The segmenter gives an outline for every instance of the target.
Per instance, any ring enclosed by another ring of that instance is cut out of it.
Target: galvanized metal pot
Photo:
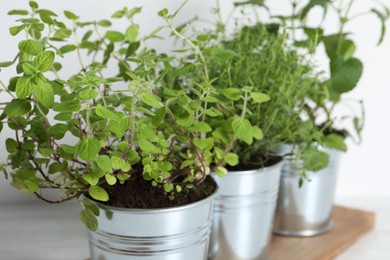
[[[173,208],[161,209],[126,209],[111,207],[100,204],[101,213],[98,218],[99,226],[96,232],[89,231],[89,239],[91,258],[93,260],[202,260],[207,259],[211,221],[212,204],[215,193],[214,194],[200,201],[183,206]]]
[[[283,166],[278,200],[275,215],[273,232],[278,235],[293,236],[315,236],[326,232],[330,230],[332,226],[332,211],[336,184],[338,163],[340,156],[340,152],[328,149],[323,150],[329,154],[329,165],[324,169],[314,173],[310,172],[308,174],[311,181],[305,183],[299,189],[299,181],[300,175],[296,170],[293,163],[286,159]]]
[[[282,161],[272,166],[255,170],[230,172],[222,179],[216,177],[219,188],[214,204],[213,215],[213,223],[209,253],[209,259],[218,260],[253,260],[268,259],[268,248],[272,227],[272,223],[275,209],[282,164]]]

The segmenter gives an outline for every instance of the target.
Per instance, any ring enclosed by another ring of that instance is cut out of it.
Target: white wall
[[[382,196],[390,197],[390,172],[387,166],[387,160],[389,155],[390,139],[388,135],[390,131],[389,117],[390,105],[389,99],[390,95],[390,35],[380,47],[375,46],[379,30],[379,26],[376,20],[371,17],[363,17],[348,28],[353,33],[358,45],[357,56],[362,59],[365,65],[365,70],[360,85],[350,97],[365,100],[367,118],[366,127],[363,134],[363,145],[357,146],[351,144],[348,153],[343,156],[336,197],[375,197]],[[144,31],[150,31],[163,21],[156,15],[157,11],[165,7],[173,11],[181,4],[182,0],[134,0],[130,1],[120,0],[85,0],[81,1],[75,0],[59,1],[41,0],[37,2],[44,8],[53,10],[60,14],[64,10],[71,10],[85,19],[97,20],[110,17],[113,12],[125,6],[143,6],[143,13],[137,18],[142,25]],[[0,14],[0,61],[6,61],[12,59],[15,52],[18,39],[8,34],[8,27],[13,25],[14,18],[6,15],[9,10],[25,8],[28,4],[27,0],[10,1],[0,0],[1,5]],[[177,19],[177,25],[197,14],[207,18],[213,20],[210,10],[216,3],[212,0],[190,0]],[[1,175],[0,177],[0,202],[19,200],[25,197],[9,186]],[[268,1],[273,3],[273,10],[285,11],[288,1],[284,0]],[[230,10],[232,0],[221,0],[224,17]],[[356,11],[369,9],[369,1],[359,0]],[[5,69],[0,74],[0,79],[5,83],[12,74],[12,71]],[[0,160],[5,159],[5,146],[0,151]],[[0,143],[4,143],[7,134],[2,133],[0,137]],[[330,21],[330,30],[335,29],[335,21]],[[165,50],[169,49],[166,43],[158,47]],[[323,61],[324,68],[327,66],[321,55],[318,60]],[[4,100],[4,94],[0,95],[0,100]]]

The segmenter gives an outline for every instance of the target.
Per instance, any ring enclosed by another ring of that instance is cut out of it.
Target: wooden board
[[[375,215],[369,212],[336,206],[333,213],[334,225],[333,229],[329,232],[315,237],[293,237],[273,236],[270,248],[270,260],[325,260],[332,259],[341,253],[352,244],[361,236],[373,228],[375,221]]]

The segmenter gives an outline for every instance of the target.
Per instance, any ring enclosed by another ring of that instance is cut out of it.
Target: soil
[[[147,181],[141,176],[137,176],[128,180],[123,184],[118,183],[112,186],[105,184],[101,186],[108,192],[110,198],[109,202],[101,203],[106,205],[123,208],[147,208],[151,209],[160,208],[167,208],[180,206],[195,202],[207,197],[213,193],[216,189],[217,185],[213,178],[209,176],[200,184],[192,188],[183,188],[181,192],[166,193],[161,185],[154,187],[151,185],[151,181]],[[171,194],[174,194],[174,198],[171,200]]]
[[[261,155],[257,155],[251,157],[250,163],[249,163],[245,165],[239,165],[232,167],[228,167],[229,172],[230,171],[244,171],[253,170],[266,167],[272,166],[280,162],[283,158],[279,156],[275,156],[265,157]]]

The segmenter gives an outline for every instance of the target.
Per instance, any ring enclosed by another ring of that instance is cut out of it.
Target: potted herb
[[[171,69],[168,65],[174,58],[147,48],[144,43],[155,36],[162,27],[146,36],[140,35],[139,26],[133,22],[133,16],[140,12],[141,8],[119,10],[113,15],[112,19],[129,19],[129,25],[124,33],[109,29],[113,20],[84,22],[76,15],[68,10],[64,12],[68,22],[62,22],[54,12],[40,8],[36,2],[30,1],[31,10],[12,10],[8,14],[20,16],[16,26],[9,28],[12,36],[23,34],[27,37],[19,42],[17,56],[13,61],[1,63],[1,67],[16,66],[17,76],[11,79],[8,85],[1,83],[3,90],[10,95],[10,101],[1,104],[1,128],[8,127],[16,134],[5,141],[9,159],[0,166],[6,177],[12,180],[11,185],[23,192],[50,203],[59,203],[71,200],[78,200],[83,208],[79,217],[89,229],[91,259],[125,259],[136,257],[140,259],[205,259],[207,254],[212,199],[217,185],[209,176],[211,164],[215,162],[213,150],[223,148],[206,134],[214,129],[205,122],[212,114],[214,122],[225,121],[224,117],[214,113],[207,106],[206,94],[176,90],[166,85],[165,77]],[[75,53],[76,62],[66,60],[64,65],[71,64],[76,73],[69,77],[62,77],[60,60],[68,53]],[[45,190],[57,190],[60,197],[54,200],[45,196]],[[227,152],[225,162],[235,165],[237,155]],[[117,76],[105,76],[110,66],[118,66]],[[159,12],[169,23],[174,16],[168,16],[167,9]],[[124,88],[121,83],[128,81],[128,87]],[[184,71],[180,76],[186,78]]]
[[[230,148],[239,156],[239,165],[228,168],[228,174],[219,183],[220,188],[215,202],[212,239],[210,247],[210,257],[214,259],[259,259],[266,258],[279,184],[282,164],[282,158],[278,156],[276,151],[282,143],[308,143],[302,150],[302,158],[306,160],[305,168],[314,169],[323,167],[327,161],[326,155],[318,151],[311,141],[319,136],[320,132],[310,119],[302,123],[301,113],[304,109],[306,93],[313,85],[304,77],[310,70],[302,56],[286,43],[287,33],[280,28],[260,23],[248,26],[238,26],[232,37],[221,34],[220,28],[224,25],[220,23],[214,32],[198,35],[194,41],[199,42],[208,62],[209,77],[215,79],[212,85],[222,93],[217,106],[229,119],[234,114],[239,115],[216,128],[221,138],[231,130],[237,138]],[[313,160],[318,154],[323,155],[324,160]]]
[[[354,55],[357,44],[350,33],[346,32],[346,26],[359,16],[367,14],[374,14],[380,18],[382,30],[378,44],[382,42],[385,31],[385,23],[389,16],[389,10],[384,6],[377,9],[374,5],[370,11],[357,14],[351,14],[354,0],[344,2],[340,1],[325,1],[321,2],[307,1],[299,3],[293,2],[293,16],[280,17],[282,22],[290,25],[290,31],[297,48],[308,53],[316,53],[320,46],[324,46],[329,60],[329,77],[324,73],[311,77],[311,81],[322,91],[314,91],[308,92],[305,113],[315,123],[322,133],[321,144],[323,148],[329,155],[329,166],[315,174],[308,172],[307,175],[310,182],[298,188],[299,171],[298,167],[292,163],[286,161],[283,171],[274,226],[274,232],[283,235],[306,236],[316,235],[329,231],[332,225],[332,213],[334,196],[337,177],[337,168],[340,152],[347,152],[347,147],[345,140],[354,136],[351,129],[355,129],[359,142],[364,120],[364,109],[361,101],[356,102],[361,105],[362,115],[350,115],[335,113],[337,107],[346,102],[342,96],[356,88],[363,72],[363,63]],[[322,7],[324,14],[323,19],[319,26],[311,27],[306,23],[306,17],[315,6]],[[327,15],[333,10],[339,21],[339,30],[333,34],[325,34]],[[301,39],[293,37],[302,31],[307,38]],[[342,121],[350,120],[352,127],[346,126]],[[314,63],[312,67],[319,67]]]

